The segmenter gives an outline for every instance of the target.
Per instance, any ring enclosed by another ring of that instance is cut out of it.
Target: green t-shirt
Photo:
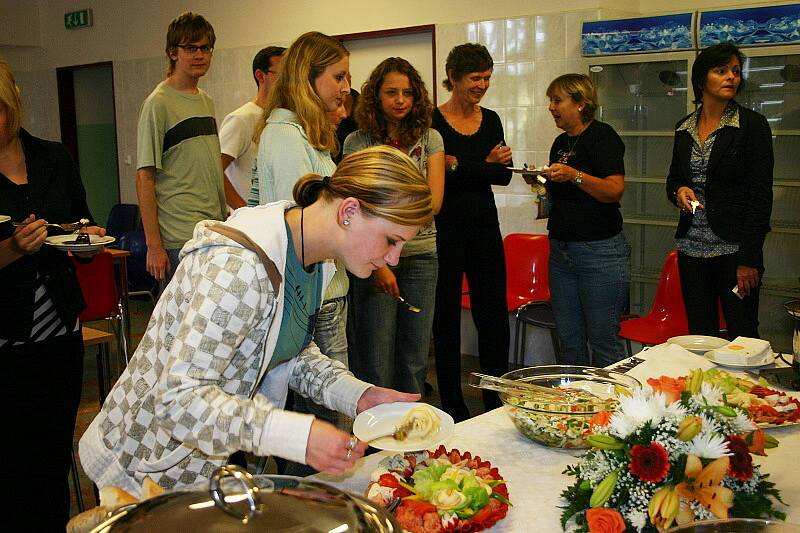
[[[143,103],[137,130],[137,168],[155,167],[155,189],[161,238],[166,249],[181,248],[185,242],[191,238],[195,224],[204,219],[225,220],[226,212],[220,147],[212,99],[201,89],[196,95],[175,90],[164,81],[158,85]]]
[[[281,325],[275,348],[268,367],[273,368],[279,364],[295,357],[308,345],[312,338],[317,316],[321,307],[323,274],[322,276],[322,263],[315,264],[312,272],[308,272],[302,267],[300,259],[296,256],[291,232],[287,223],[286,227],[288,238],[287,260],[284,275],[284,305]]]

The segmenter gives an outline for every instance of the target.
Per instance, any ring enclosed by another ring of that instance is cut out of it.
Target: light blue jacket
[[[277,108],[271,112],[260,138],[257,160],[257,172],[260,202],[262,205],[280,200],[292,200],[292,190],[298,178],[312,172],[324,176],[331,176],[336,168],[328,150],[318,150],[309,143],[307,136],[295,113],[283,108]]]

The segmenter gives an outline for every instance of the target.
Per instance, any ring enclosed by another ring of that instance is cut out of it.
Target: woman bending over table
[[[112,483],[136,495],[146,474],[168,490],[207,480],[213,471],[239,449],[260,456],[275,455],[325,472],[342,473],[364,454],[367,444],[313,415],[282,410],[288,387],[311,400],[351,416],[381,403],[417,400],[420,396],[377,387],[355,378],[342,364],[325,356],[312,340],[314,322],[335,269],[330,259],[337,259],[353,274],[365,278],[384,265],[396,265],[404,244],[432,219],[430,189],[412,160],[393,148],[374,147],[346,157],[330,178],[308,173],[299,179],[293,191],[296,203],[281,201],[258,207],[238,209],[225,224],[206,220],[197,225],[173,280],[156,306],[146,332],[131,361],[80,442],[80,458],[86,472],[100,488]]]

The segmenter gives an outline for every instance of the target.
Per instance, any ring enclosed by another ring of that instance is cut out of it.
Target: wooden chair
[[[101,406],[111,387],[111,374],[109,348],[110,343],[114,341],[114,335],[108,332],[103,331],[83,326],[82,332],[84,347],[94,346],[98,346],[97,363],[97,367],[98,389],[100,402]]]

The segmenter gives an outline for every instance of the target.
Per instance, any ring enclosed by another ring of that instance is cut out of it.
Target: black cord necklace
[[[302,269],[306,270],[305,258],[304,237],[304,208],[301,207],[301,235],[301,257]]]

